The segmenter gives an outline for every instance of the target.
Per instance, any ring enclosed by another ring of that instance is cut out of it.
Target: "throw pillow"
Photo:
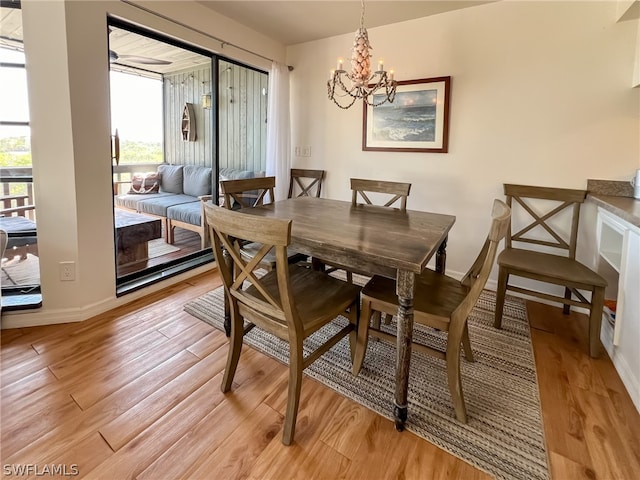
[[[128,193],[131,194],[145,194],[158,193],[160,184],[160,173],[151,172],[149,173],[133,173],[132,178],[131,187]]]

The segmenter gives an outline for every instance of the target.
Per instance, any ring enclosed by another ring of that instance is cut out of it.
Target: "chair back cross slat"
[[[220,181],[221,191],[224,197],[224,206],[229,209],[246,208],[250,208],[262,205],[273,203],[274,199],[275,177],[256,177],[258,178]]]
[[[409,183],[361,179],[351,178],[352,201],[352,205],[357,206],[359,197],[363,200],[365,204],[370,205],[374,204],[366,193],[375,193],[392,195],[391,199],[384,203],[384,207],[390,207],[400,200],[400,205],[399,209],[406,212],[406,206],[407,198],[410,192],[411,186]]]
[[[517,232],[513,233],[511,224],[505,242],[506,248],[512,248],[513,242],[517,242],[545,246],[567,251],[569,258],[575,259],[579,219],[580,205],[586,197],[586,191],[580,190],[541,188],[522,185],[505,184],[506,203],[510,208],[514,208],[514,203],[520,206],[520,210],[526,213],[530,219]],[[568,234],[550,224],[551,219],[568,210],[571,210],[571,226]],[[530,237],[535,227],[540,227],[550,235],[554,241]],[[539,213],[534,210],[531,203],[542,200],[556,202],[551,206],[546,205],[546,211]]]
[[[229,295],[236,300],[249,303],[257,310],[264,314],[281,319],[285,318],[285,308],[282,303],[282,299],[277,299],[265,288],[260,279],[262,275],[257,274],[256,270],[260,269],[262,260],[271,250],[284,249],[286,256],[286,250],[290,237],[290,221],[282,220],[268,224],[260,217],[245,215],[235,215],[227,209],[218,208],[214,209],[207,208],[207,221],[214,220],[213,224],[209,223],[210,235],[214,242],[213,245],[216,258],[223,258],[222,248],[225,249],[231,260],[231,265],[224,261],[218,263]],[[240,242],[239,238],[251,238],[253,244],[262,244],[254,257],[245,260],[240,252]],[[262,298],[247,293],[245,282],[251,284],[259,293]],[[284,282],[288,280],[285,275]]]
[[[290,180],[288,198],[307,196],[311,196],[320,197],[322,185],[325,174],[325,170],[295,169],[291,169],[290,174]]]

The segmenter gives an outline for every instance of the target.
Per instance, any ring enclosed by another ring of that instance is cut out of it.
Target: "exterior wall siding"
[[[268,75],[237,65],[221,61],[220,65],[219,86],[219,166],[245,170],[264,171],[266,167],[266,136]],[[203,67],[192,71],[166,75],[164,81],[165,109],[164,115],[165,135],[165,161],[171,164],[198,165],[213,165],[214,156],[212,134],[213,110],[203,110],[201,100],[203,95],[211,92],[211,68]],[[182,141],[181,122],[185,103],[192,103],[194,107],[196,130],[196,141]]]

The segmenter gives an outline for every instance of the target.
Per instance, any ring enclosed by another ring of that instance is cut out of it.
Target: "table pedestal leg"
[[[413,328],[414,316],[413,306],[414,302],[414,289],[415,277],[412,272],[402,271],[398,271],[397,278],[397,293],[399,302],[397,326],[396,386],[395,391],[394,414],[395,424],[397,431],[403,431],[407,417],[407,400]]]

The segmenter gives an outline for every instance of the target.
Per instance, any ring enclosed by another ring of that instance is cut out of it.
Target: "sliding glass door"
[[[257,70],[120,22],[112,19],[109,30],[109,56],[111,63],[112,162],[114,193],[114,234],[118,295],[148,283],[213,260],[203,219],[203,201],[218,201],[218,179],[259,177],[265,174],[268,74]]]

